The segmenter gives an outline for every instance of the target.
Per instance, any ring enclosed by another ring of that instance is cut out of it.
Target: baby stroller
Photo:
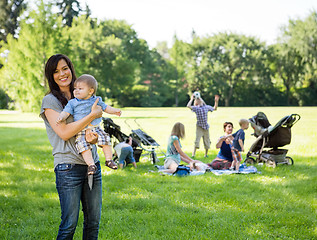
[[[165,154],[160,148],[160,146],[154,139],[141,129],[141,126],[136,122],[138,121],[134,120],[135,124],[140,128],[133,130],[126,120],[125,122],[130,128],[132,132],[131,137],[137,141],[139,147],[143,149],[145,153],[144,155],[149,155],[151,160],[153,164],[157,163],[159,160],[159,158],[165,158]]]
[[[114,138],[117,139],[118,142],[122,142],[129,138],[130,137],[122,132],[121,133],[121,128],[119,125],[115,124],[111,118],[103,118],[104,131],[109,134],[112,139]],[[143,150],[138,145],[137,141],[134,140],[132,136],[132,141],[133,155],[136,162],[139,162],[139,160]],[[116,157],[115,156],[113,160],[117,162],[118,158]],[[125,162],[125,165],[129,164],[131,162],[127,162],[127,159]]]
[[[294,162],[292,158],[286,155],[288,151],[287,149],[281,149],[279,148],[291,143],[291,128],[296,122],[300,120],[300,115],[296,114],[292,114],[284,117],[274,126],[270,124],[266,116],[263,112],[260,112],[256,115],[249,119],[250,124],[254,130],[254,136],[257,137],[256,141],[252,144],[244,162],[247,164],[253,164],[262,162],[271,167],[275,167],[279,164],[293,165]],[[266,151],[265,148],[269,148]]]
[[[119,125],[115,124],[111,118],[103,118],[104,130],[109,134],[111,138],[115,137],[119,142],[125,141],[130,135],[132,138],[132,146],[136,162],[139,162],[141,155],[144,156],[149,155],[150,157],[150,161],[154,164],[159,161],[157,155],[156,150],[159,146],[159,144],[151,137],[143,131],[141,129],[133,130],[132,131],[132,132],[129,136],[121,132],[121,128]],[[160,151],[164,156],[165,157],[164,151]],[[143,151],[144,152],[146,153],[142,155]],[[130,127],[127,123],[126,124]]]

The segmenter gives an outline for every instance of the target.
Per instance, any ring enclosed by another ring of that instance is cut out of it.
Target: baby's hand
[[[57,125],[61,123],[63,120],[61,117],[59,117],[56,119],[56,123]]]
[[[117,109],[117,110],[114,114],[118,116],[121,116],[122,112],[120,109]]]

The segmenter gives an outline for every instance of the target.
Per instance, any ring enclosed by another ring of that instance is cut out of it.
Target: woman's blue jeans
[[[71,164],[60,164],[55,167],[56,183],[56,187],[59,195],[61,210],[61,222],[58,233],[57,239],[73,239],[78,220],[80,205],[80,200],[82,203],[82,209],[84,214],[83,233],[83,239],[98,239],[99,224],[101,216],[102,196],[102,183],[100,163],[96,163],[97,169],[94,175],[92,191],[89,188],[87,174],[87,165]]]

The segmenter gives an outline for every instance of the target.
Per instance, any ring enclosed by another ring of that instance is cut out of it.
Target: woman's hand
[[[101,106],[97,105],[98,101],[99,103],[99,99],[98,97],[91,108],[91,115],[92,113],[95,118],[99,118],[102,117],[102,113],[103,113]]]
[[[227,144],[231,144],[234,142],[232,142],[234,138],[232,135],[233,134],[231,134],[227,136],[225,141],[226,141]]]
[[[230,135],[226,135],[219,138],[216,145],[217,150],[219,148],[221,148],[223,142],[226,142],[228,145],[230,143],[229,140],[228,140],[231,135],[230,133]]]
[[[96,144],[98,140],[98,134],[94,132],[91,131],[91,129],[87,129],[85,132],[85,137],[87,142],[92,144]]]
[[[190,169],[191,171],[195,169],[194,162],[195,161],[191,161],[189,164]]]

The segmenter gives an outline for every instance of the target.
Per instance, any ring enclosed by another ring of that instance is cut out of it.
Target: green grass
[[[272,125],[285,116],[292,113],[298,113],[303,117],[292,129],[292,143],[284,147],[290,150],[288,154],[294,159],[294,166],[280,166],[273,168],[257,166],[261,174],[215,176],[212,172],[201,176],[185,177],[181,178],[148,172],[155,169],[151,163],[143,159],[138,165],[138,169],[127,168],[121,171],[114,171],[103,167],[103,202],[99,239],[317,239],[317,165],[316,160],[317,108],[219,108],[216,112],[209,114],[209,119],[212,144],[208,159],[203,158],[203,150],[198,150],[196,158],[209,163],[217,154],[215,147],[216,140],[223,133],[222,127],[223,121],[232,121],[238,130],[238,119],[252,117],[260,110],[266,113]],[[60,210],[58,197],[55,187],[55,179],[51,149],[42,120],[37,115],[8,111],[0,111],[0,239],[55,239],[60,219]],[[124,133],[128,134],[138,127],[134,121],[135,118],[145,131],[161,144],[161,148],[165,150],[168,136],[174,123],[178,121],[185,123],[186,137],[181,143],[186,154],[191,154],[195,132],[195,115],[185,108],[128,108],[123,110],[122,118],[114,117],[114,122],[120,125]],[[246,130],[246,150],[256,139],[251,135],[252,129]],[[74,239],[81,239],[83,218],[81,214]],[[105,159],[99,150],[102,163]]]

